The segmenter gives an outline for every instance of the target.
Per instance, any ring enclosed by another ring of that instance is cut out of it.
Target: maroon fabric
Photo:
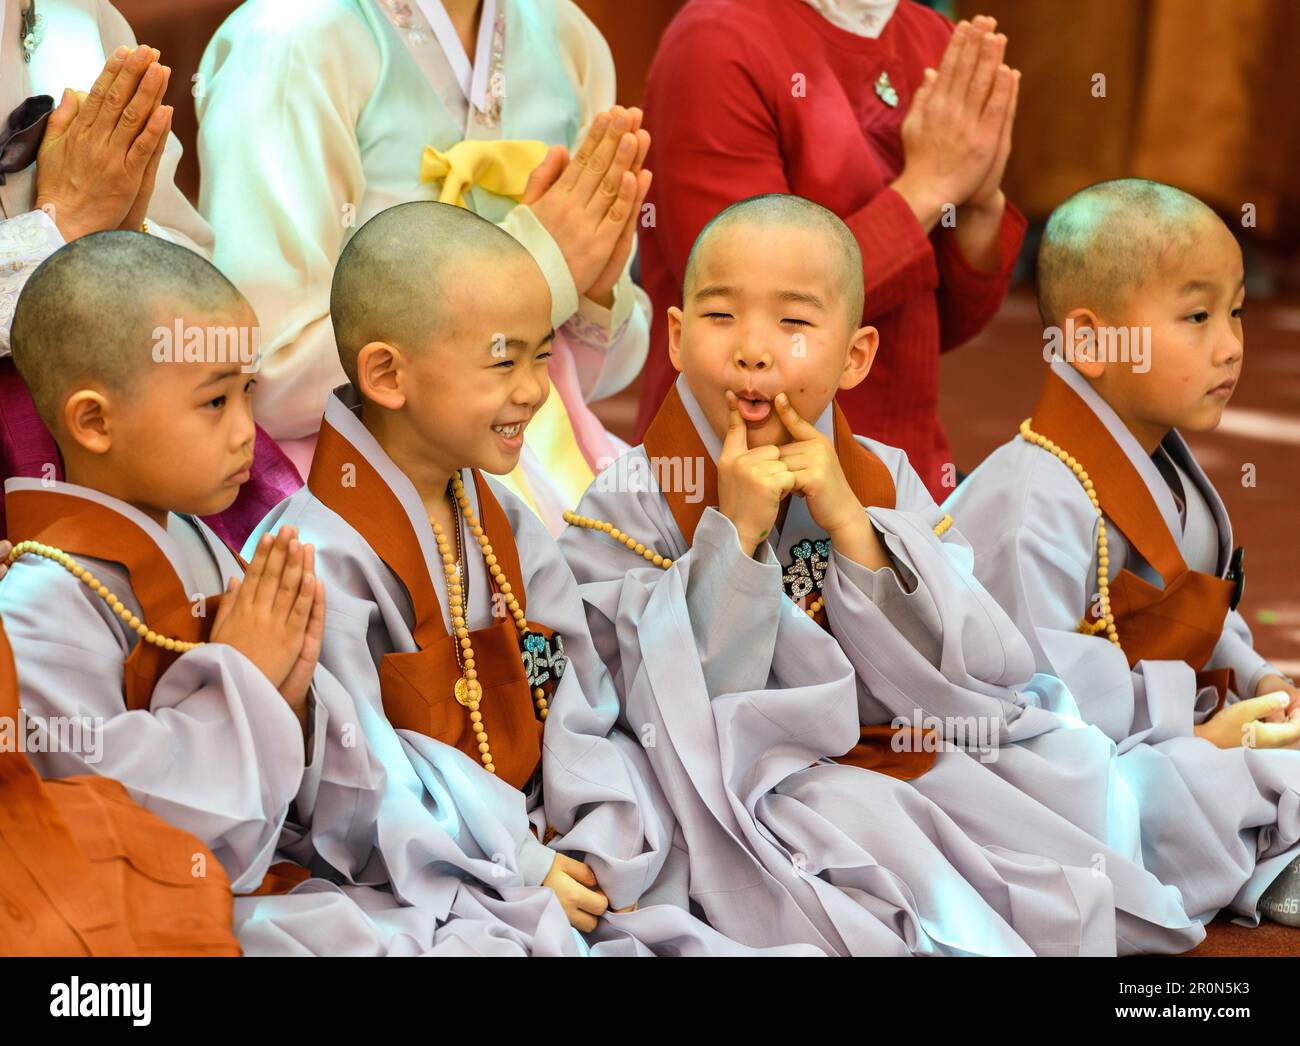
[[[904,0],[877,41],[835,28],[802,0],[690,0],[666,31],[650,70],[644,108],[653,143],[648,164],[656,173],[649,196],[655,224],[641,230],[642,280],[653,301],[654,319],[636,432],[641,438],[675,377],[666,349],[666,309],[680,303],[681,280],[691,245],[706,222],[726,205],[762,192],[789,192],[812,199],[844,218],[862,247],[866,288],[865,321],[879,328],[882,345],[871,376],[859,388],[837,397],[854,431],[902,448],[938,500],[950,492],[939,485],[943,465],[952,459],[937,413],[940,352],[964,343],[982,330],[1004,299],[1026,223],[1009,204],[1000,233],[1000,271],[987,275],[970,268],[947,228],[938,227],[927,237],[902,197],[886,187],[902,171],[901,123],[926,66],[937,67],[953,27],[933,11]],[[895,109],[878,98],[874,84],[885,70],[900,99]]]
[[[0,464],[4,479],[16,476],[63,479],[62,465],[56,444],[37,413],[30,396],[9,357],[0,360]],[[236,501],[222,514],[204,519],[206,523],[233,548],[238,549],[269,510],[303,485],[296,469],[271,438],[259,427],[257,431],[254,463],[250,480],[242,486]],[[0,502],[0,533],[7,533],[3,507]]]

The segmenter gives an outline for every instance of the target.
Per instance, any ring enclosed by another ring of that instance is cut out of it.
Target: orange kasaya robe
[[[1088,473],[1105,516],[1113,522],[1136,553],[1160,575],[1162,587],[1157,588],[1126,568],[1109,582],[1110,599],[1116,630],[1130,667],[1143,660],[1182,660],[1198,672],[1197,685],[1217,687],[1221,708],[1229,689],[1236,689],[1231,669],[1203,671],[1222,634],[1226,615],[1234,604],[1235,581],[1189,569],[1145,481],[1106,426],[1069,385],[1050,371],[1031,423],[1033,430],[1068,450]]]
[[[0,956],[57,956],[240,955],[240,948],[232,932],[232,900],[228,877],[217,859],[198,838],[166,823],[134,802],[118,781],[92,775],[42,781],[24,752],[5,745],[0,754]],[[11,648],[0,626],[0,717],[20,736],[19,692]]]

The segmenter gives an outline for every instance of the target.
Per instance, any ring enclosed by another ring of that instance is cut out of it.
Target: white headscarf
[[[856,35],[871,38],[878,38],[898,5],[898,0],[803,0],[830,22],[840,28]]]

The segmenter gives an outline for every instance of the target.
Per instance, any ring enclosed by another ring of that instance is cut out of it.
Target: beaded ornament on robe
[[[1104,515],[1092,481],[1080,462],[1061,447],[1046,437],[1033,431],[1031,425],[1032,419],[1026,419],[1020,424],[1019,433],[1022,438],[1054,455],[1071,469],[1087,494],[1098,517],[1097,547],[1098,565],[1096,577],[1098,593],[1098,607],[1101,615],[1097,623],[1090,622],[1085,614],[1075,630],[1094,635],[1104,631],[1109,641],[1117,646],[1121,646],[1114,620],[1109,593],[1109,565],[1107,531]]]
[[[665,570],[671,568],[672,560],[663,556],[650,547],[623,532],[608,522],[581,516],[571,511],[565,511],[563,515],[565,523],[608,534],[616,541],[624,545],[631,551]],[[953,524],[952,515],[945,514],[942,520],[933,529],[935,536],[941,538]],[[819,593],[817,599],[803,610],[813,619],[825,606],[824,597]]]

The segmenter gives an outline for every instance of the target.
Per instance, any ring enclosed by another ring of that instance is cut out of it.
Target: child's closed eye
[[[1209,317],[1208,311],[1204,310],[1199,310],[1185,317],[1191,322],[1199,325],[1205,323]]]

